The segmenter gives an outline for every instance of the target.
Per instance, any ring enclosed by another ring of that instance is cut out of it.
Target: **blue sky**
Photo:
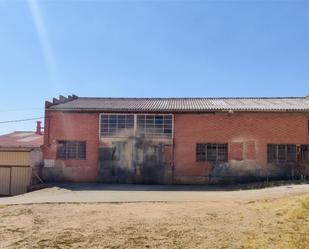
[[[154,1],[54,0],[47,1],[21,0],[0,0],[0,121],[38,117],[43,115],[44,101],[60,94],[74,94],[81,96],[167,97],[252,96],[304,96],[309,94],[309,1],[273,1],[269,0],[261,1],[185,1]],[[35,128],[35,121],[6,124],[0,124],[0,134],[15,130],[31,130]]]

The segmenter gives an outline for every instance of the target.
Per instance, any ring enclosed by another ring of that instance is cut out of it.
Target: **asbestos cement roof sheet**
[[[76,99],[68,101],[64,103],[55,103],[47,107],[47,109],[54,110],[68,110],[72,111],[77,110],[90,110],[118,112],[132,112],[136,111],[141,112],[195,112],[222,111],[302,111],[309,111],[309,97],[285,97],[263,98],[100,98],[78,97]]]

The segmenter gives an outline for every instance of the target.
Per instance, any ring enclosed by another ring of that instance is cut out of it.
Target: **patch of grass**
[[[290,213],[288,213],[289,217],[291,220],[300,219],[308,219],[309,217],[309,197],[307,197],[300,202],[296,208],[292,209]]]
[[[32,215],[33,213],[31,209],[20,209],[20,210],[13,212],[13,211],[5,213],[4,212],[1,216],[1,218],[9,217],[13,217],[25,215]]]
[[[6,228],[6,232],[15,233],[19,233],[24,234],[25,232],[26,231],[20,228]]]
[[[69,232],[64,232],[63,234],[59,235],[55,238],[53,238],[47,239],[47,238],[39,240],[35,246],[41,249],[42,248],[72,248],[73,246],[74,245],[79,243],[84,242],[85,238],[82,234],[73,233]]]
[[[20,239],[16,241],[9,245],[12,246],[13,248],[17,248],[16,247],[21,245],[22,243],[23,245],[26,240],[27,242],[27,238],[24,238]]]
[[[249,235],[246,248],[251,249],[269,248],[288,249],[305,249],[309,248],[309,196],[290,200],[285,204],[285,207],[280,209],[276,211],[274,219],[268,227],[260,227],[256,232]],[[266,230],[268,235],[266,236],[259,235],[258,230],[261,229]],[[267,208],[275,208],[274,206],[264,207]]]

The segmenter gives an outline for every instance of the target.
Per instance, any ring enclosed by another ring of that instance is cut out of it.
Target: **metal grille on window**
[[[268,162],[273,162],[277,160],[277,146],[273,144],[268,144],[267,148],[268,147],[267,151],[268,153]]]
[[[203,161],[220,162],[224,162],[228,161],[228,148],[227,144],[213,144],[209,143],[207,144],[196,144],[196,160],[199,161]]]
[[[154,115],[142,114],[138,114],[137,117],[137,135],[139,136],[152,137],[172,137],[172,121],[173,123],[172,115]]]
[[[227,144],[218,144],[218,148],[217,161],[221,161],[224,162],[228,161],[228,153]]]
[[[101,117],[101,136],[110,137],[117,137],[134,135],[134,115],[132,114],[102,114]]]
[[[287,162],[296,162],[297,160],[297,146],[294,144],[270,144],[267,146],[268,150],[268,162],[278,162],[282,163]]]
[[[207,157],[206,159],[206,149],[207,145],[205,144],[197,144],[196,147],[196,160],[199,161],[206,161]]]
[[[308,145],[301,145],[300,148],[300,160],[303,162],[308,162]]]
[[[297,160],[297,149],[296,145],[287,145],[287,150],[286,148],[287,152],[286,161],[289,162],[296,162]]]
[[[57,158],[62,159],[66,159],[66,143],[62,141],[60,141],[59,143],[58,141],[57,152]]]
[[[207,161],[217,161],[217,145],[215,144],[207,144]]]
[[[286,160],[286,145],[278,145],[277,148],[278,151],[277,156],[277,160],[280,162],[285,162]]]
[[[78,142],[72,141],[59,141],[58,143],[57,158],[62,159],[85,159],[86,157],[86,142],[82,142],[76,141]]]

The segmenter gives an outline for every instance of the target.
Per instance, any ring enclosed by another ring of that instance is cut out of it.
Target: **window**
[[[270,163],[274,162],[278,162],[282,163],[287,162],[308,161],[308,146],[306,145],[285,144],[269,144],[268,147],[268,162]]]
[[[134,115],[132,114],[102,114],[101,117],[101,128],[100,132],[102,137],[118,137],[132,135],[134,134]]]
[[[300,148],[300,161],[304,162],[308,162],[308,145],[301,145]]]
[[[172,115],[154,115],[142,114],[138,114],[137,117],[137,135],[139,135],[147,137],[172,137],[172,126],[173,120]]]
[[[206,144],[196,144],[196,160],[199,161],[203,161],[220,162],[224,162],[228,161],[228,145],[226,144],[214,144],[208,143]]]
[[[268,147],[268,162],[296,162],[297,160],[297,149],[296,145],[290,144],[269,144]]]
[[[57,157],[59,159],[86,159],[86,142],[78,141],[60,141],[58,142]]]
[[[173,124],[173,115],[169,114],[101,114],[101,124],[100,131],[101,137],[122,137],[135,136],[140,137],[163,138],[172,138]]]

